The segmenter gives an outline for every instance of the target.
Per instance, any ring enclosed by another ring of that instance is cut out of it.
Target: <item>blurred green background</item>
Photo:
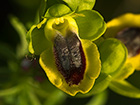
[[[79,98],[71,97],[60,91],[50,84],[42,69],[40,67],[37,61],[38,57],[35,58],[37,59],[32,59],[32,57],[25,59],[25,57],[19,57],[21,58],[16,57],[17,51],[17,46],[19,46],[21,42],[20,36],[18,32],[13,26],[14,26],[10,20],[12,16],[14,16],[18,18],[22,24],[26,28],[25,31],[28,30],[35,20],[36,13],[38,9],[41,0],[5,0],[1,2],[0,11],[0,36],[1,34],[0,43],[0,105],[119,105],[140,105],[140,99],[134,99],[122,96],[117,94],[113,92],[109,89],[104,93],[91,97],[83,98]],[[96,3],[94,9],[100,12],[101,14],[104,18],[106,22],[107,22],[112,19],[125,13],[131,12],[132,13],[139,13],[140,15],[140,0],[115,0],[117,1],[109,0],[96,0]],[[135,72],[133,75],[128,78],[128,81],[139,88],[140,88],[140,72]],[[2,91],[2,90],[6,90],[7,91]],[[98,99],[96,98],[101,97]]]

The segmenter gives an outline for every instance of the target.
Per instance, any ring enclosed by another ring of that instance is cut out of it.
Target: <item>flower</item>
[[[76,95],[78,92],[85,93],[89,92],[93,86],[96,78],[99,76],[101,67],[101,63],[100,61],[98,49],[95,44],[91,42],[97,39],[105,32],[106,26],[106,25],[102,17],[97,11],[91,10],[89,10],[93,8],[90,6],[94,4],[89,3],[87,7],[87,3],[85,10],[84,7],[85,4],[82,0],[82,7],[78,6],[78,9],[73,9],[75,5],[71,5],[71,3],[67,2],[70,7],[67,6],[63,4],[55,4],[50,7],[47,9],[43,19],[39,24],[35,25],[34,24],[28,32],[27,37],[29,44],[29,51],[33,54],[40,55],[40,64],[41,66],[44,70],[47,76],[51,83],[61,90],[67,93],[72,96]]]
[[[130,65],[130,64],[132,65],[134,69],[132,70],[137,69],[135,70],[140,70],[140,21],[139,23],[140,18],[140,14],[136,14],[129,13],[125,14],[108,22],[107,25],[108,28],[104,36],[107,38],[110,37],[114,37],[122,41],[122,43],[124,43],[127,48],[128,52],[128,58],[126,62],[126,63]]]
[[[109,88],[119,94],[133,98],[140,98],[140,89],[137,88],[131,84],[126,80],[130,75],[132,75],[135,70],[140,70],[140,21],[139,23],[140,18],[140,14],[136,14],[128,13],[113,19],[107,23],[107,30],[104,35],[105,40],[109,40],[111,38],[115,38],[121,41],[122,45],[126,47],[128,52],[128,54],[127,58],[124,62],[124,63],[115,75],[114,75],[112,80],[110,84],[109,83]],[[102,60],[101,61],[102,63]]]

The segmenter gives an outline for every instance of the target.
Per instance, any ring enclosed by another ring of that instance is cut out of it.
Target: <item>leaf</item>
[[[32,54],[36,54],[37,55],[41,54],[41,51],[42,53],[45,49],[49,48],[50,44],[48,40],[46,38],[44,34],[44,27],[42,26],[39,30],[36,25],[33,25],[29,31],[28,32],[28,38],[30,35],[29,46],[29,50]]]
[[[13,26],[19,35],[20,37],[20,44],[17,48],[17,56],[20,58],[24,56],[24,55],[28,53],[28,49],[27,51],[28,47],[28,44],[26,38],[26,31],[27,31],[25,27],[19,20],[17,17],[11,15],[10,18],[10,22]]]
[[[44,17],[60,17],[70,13],[71,12],[70,8],[63,4],[56,4],[52,6],[46,11],[48,12],[46,12]]]
[[[58,90],[53,91],[52,94],[49,95],[49,96],[43,105],[61,105],[64,101],[66,98],[66,94],[65,94],[61,91],[57,89]]]
[[[120,80],[122,81],[112,81],[110,85],[109,84],[110,89],[119,94],[125,96],[133,98],[140,98],[140,89],[137,88],[132,85],[128,82],[124,80]]]
[[[17,87],[13,87],[8,89],[0,90],[0,97],[11,95],[16,94],[17,93],[21,90],[19,86],[15,86]]]
[[[92,97],[91,100],[85,105],[106,105],[107,100],[108,98],[107,99],[108,96],[107,91],[105,91],[103,92],[98,94]]]
[[[116,75],[116,74],[120,69],[121,71],[121,69],[125,62],[127,58],[127,50],[123,44],[118,40],[116,39],[110,38],[105,40],[99,45],[100,59],[101,57],[102,67],[101,73],[102,72],[112,75],[110,76]]]
[[[78,11],[76,12],[83,10],[92,10],[93,7],[95,3],[95,0],[63,0],[66,4],[67,2],[67,5],[74,11]]]
[[[33,105],[41,105],[41,104],[38,98],[35,93],[31,90],[29,91],[28,92],[28,96],[32,104]]]
[[[105,31],[106,29],[106,23],[105,23],[103,18],[97,11],[91,10],[86,10],[79,12],[76,14],[78,15],[73,18],[76,20],[79,30],[79,34],[80,38],[85,39],[91,40],[93,41],[100,37]]]
[[[17,103],[17,105],[26,105],[30,104],[27,94],[27,92],[25,91],[21,91],[19,95],[18,94],[18,98],[17,98],[15,103]],[[17,99],[18,99],[18,100],[17,101]]]

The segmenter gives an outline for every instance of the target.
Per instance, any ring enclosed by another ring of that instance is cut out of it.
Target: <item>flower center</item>
[[[132,57],[135,56],[140,53],[140,28],[134,27],[129,27],[131,28],[126,28],[117,33],[117,34],[116,38],[122,41],[122,43],[124,43],[128,50],[128,57]]]
[[[57,67],[60,72],[64,77],[66,81],[69,85],[73,85],[74,84],[78,85],[83,78],[84,73],[86,64],[85,60],[85,56],[83,51],[81,43],[76,34],[70,31],[69,31],[65,37],[59,34],[55,37],[54,42],[54,48],[55,62],[57,66]]]

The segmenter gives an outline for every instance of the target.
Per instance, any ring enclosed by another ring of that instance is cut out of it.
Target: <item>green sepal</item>
[[[119,71],[115,77],[113,78],[116,80],[122,80],[126,79],[132,74],[134,74],[132,73],[136,70],[135,69],[132,65],[131,63],[126,63],[120,71],[119,69]]]
[[[140,98],[140,89],[137,88],[128,82],[124,80],[120,80],[122,81],[112,81],[109,86],[111,90],[112,90],[117,93],[122,95],[125,96],[133,98]]]
[[[41,20],[43,16],[44,18],[44,16],[48,9],[49,8],[54,5],[57,4],[63,3],[63,1],[61,0],[42,0],[40,4],[39,11],[38,10],[39,14],[39,19]]]
[[[75,19],[79,29],[79,34],[80,38],[85,39],[91,40],[93,41],[100,37],[105,31],[106,29],[106,23],[105,23],[103,18],[97,11],[91,10],[84,10],[79,12],[75,15],[74,19]]]
[[[41,1],[38,12],[39,16],[39,20],[41,21],[42,17],[42,15],[43,17],[46,11],[47,4],[47,0],[41,0]]]
[[[48,17],[46,18],[51,17],[60,17],[70,13],[71,12],[70,8],[63,4],[56,4],[54,5],[49,8],[48,9],[44,16],[44,17]]]
[[[77,11],[78,13],[78,11],[87,10],[92,10],[93,7],[95,3],[95,0],[63,0],[73,11]]]
[[[45,50],[48,48],[49,48],[50,44],[50,43],[46,38],[44,32],[44,26],[42,26],[42,27],[38,29],[37,25],[33,25],[29,31],[28,32],[28,36],[30,36],[29,45],[29,49],[30,53],[37,55],[39,55]]]
[[[99,53],[97,48],[95,44],[90,41],[86,40],[81,40],[81,41],[85,55],[86,59],[86,67],[84,75],[84,79],[77,85],[68,86],[70,85],[67,83],[62,75],[58,70],[55,63],[55,58],[53,52],[53,47],[49,49],[44,51],[40,56],[40,64],[46,73],[47,76],[51,83],[61,90],[72,96],[76,95],[79,92],[83,93],[83,94],[88,92],[93,86],[96,78],[99,76],[101,67],[101,63],[99,57]]]
[[[121,71],[121,69],[123,66],[127,58],[127,50],[125,46],[118,40],[113,38],[109,38],[105,40],[99,45],[99,48],[100,56],[102,64],[102,68],[101,72],[103,72],[109,74],[113,76],[117,74],[120,69]]]
[[[105,37],[101,37],[97,39],[98,40],[93,41],[98,47],[105,39],[103,38]]]
[[[88,93],[84,94],[79,93],[75,96],[80,97],[85,97],[94,95],[100,93],[106,89],[109,85],[110,81],[111,83],[112,77],[111,76],[105,73],[103,73],[101,72],[99,76],[95,81],[95,83],[93,87]]]

